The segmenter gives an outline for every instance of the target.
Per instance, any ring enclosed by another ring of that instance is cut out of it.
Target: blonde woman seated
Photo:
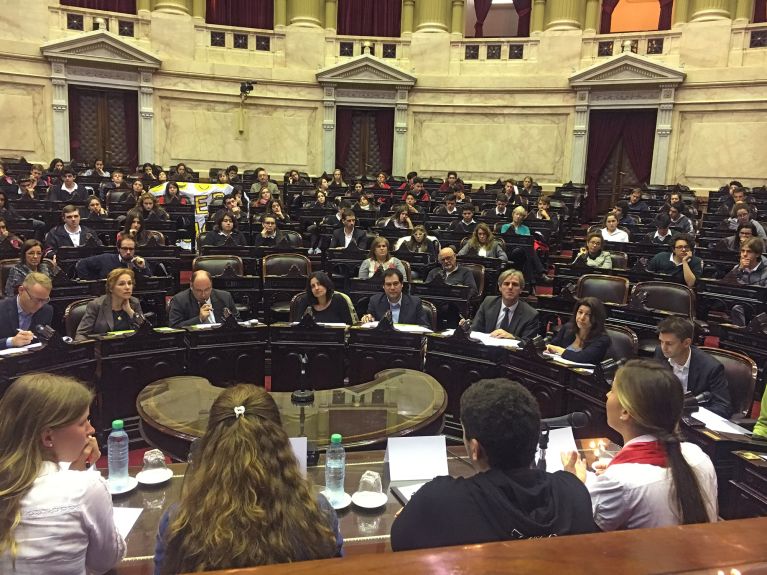
[[[586,246],[580,248],[579,253],[573,261],[571,265],[584,265],[590,267],[604,269],[612,269],[612,259],[610,253],[602,249],[604,241],[601,232],[591,232],[586,237]]]
[[[38,574],[57,575],[103,573],[113,568],[125,554],[125,544],[114,524],[112,500],[105,481],[98,472],[85,471],[101,457],[88,412],[94,396],[88,388],[71,378],[45,373],[23,375],[11,385],[0,400],[0,573],[24,575]]]
[[[416,225],[413,229],[411,236],[404,236],[398,239],[395,245],[395,251],[402,249],[416,253],[428,253],[436,260],[440,245],[438,239],[434,236],[428,236],[426,229],[423,225]]]
[[[358,277],[362,279],[366,279],[370,278],[379,270],[384,271],[391,268],[395,268],[399,270],[404,277],[406,277],[405,269],[402,263],[398,258],[391,256],[389,249],[389,242],[386,238],[379,236],[372,240],[368,258],[364,260],[360,266]]]
[[[280,413],[273,399],[261,386],[241,384],[223,390],[211,406],[206,432],[197,442],[193,463],[187,469],[179,502],[166,511],[160,522],[155,553],[155,574],[161,575],[251,567],[262,565],[328,558],[341,555],[343,541],[339,532],[337,515],[325,498],[313,492],[312,485],[302,474],[281,421]]]
[[[586,465],[575,452],[563,454],[564,468],[585,481],[591,495],[594,520],[603,531],[656,527],[712,522],[717,520],[717,477],[711,460],[698,446],[680,440],[679,425],[683,410],[683,389],[670,367],[648,360],[631,360],[618,370],[606,401],[607,424],[623,436],[624,446],[607,465],[594,463],[595,481],[586,481]]]
[[[604,226],[601,230],[602,237],[605,241],[616,242],[630,242],[629,237],[626,231],[618,229],[618,220],[615,214],[609,212],[604,219]]]
[[[459,251],[457,255],[465,255],[477,257],[487,257],[500,259],[505,261],[509,260],[504,248],[495,238],[488,225],[484,223],[479,223],[474,230],[470,238]]]
[[[103,334],[114,331],[122,331],[134,329],[138,326],[137,320],[142,314],[140,302],[132,294],[135,283],[135,276],[134,271],[126,268],[116,268],[109,273],[106,279],[106,295],[96,298],[88,303],[83,317],[77,329],[75,340],[84,340],[95,334]]]

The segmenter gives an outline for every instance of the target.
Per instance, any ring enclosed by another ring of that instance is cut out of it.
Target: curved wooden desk
[[[344,437],[344,446],[352,449],[381,443],[388,437],[414,434],[433,435],[441,431],[447,398],[444,388],[432,377],[422,372],[400,369],[391,369],[379,372],[373,381],[350,387],[315,392],[314,403],[304,406],[293,404],[289,392],[271,392],[281,412],[284,427],[289,436],[305,436],[321,450],[326,449],[331,433],[341,433]],[[159,380],[146,387],[138,396],[136,404],[141,420],[141,433],[148,443],[159,448],[178,460],[185,460],[192,441],[203,434],[207,425],[209,408],[223,389],[213,386],[204,378],[192,376],[178,376]]]

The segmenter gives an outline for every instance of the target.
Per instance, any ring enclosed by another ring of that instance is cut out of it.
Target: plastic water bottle
[[[119,419],[112,422],[112,431],[109,435],[108,440],[108,465],[109,475],[108,480],[111,487],[115,490],[119,490],[125,487],[128,481],[128,475],[129,439],[127,434],[124,430],[124,421]]]
[[[331,439],[331,443],[326,452],[325,473],[325,491],[332,506],[336,506],[342,503],[345,493],[344,487],[345,475],[345,451],[342,445],[342,436],[339,434],[332,434]]]

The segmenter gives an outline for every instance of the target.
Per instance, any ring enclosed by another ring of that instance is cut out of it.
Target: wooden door
[[[374,179],[376,173],[382,170],[391,175],[391,164],[393,141],[393,122],[394,118],[393,109],[354,109],[346,110],[338,114],[337,119],[345,118],[336,125],[339,131],[336,143],[336,156],[338,166],[342,168],[347,176],[347,181],[365,175]]]

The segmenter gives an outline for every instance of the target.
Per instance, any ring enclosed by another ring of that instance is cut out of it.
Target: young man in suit
[[[19,288],[19,294],[15,297],[10,297],[0,300],[0,350],[12,347],[22,347],[31,344],[36,337],[34,329],[38,326],[45,326],[51,324],[53,317],[53,309],[49,303],[52,283],[49,277],[41,273],[33,272],[28,274]]]
[[[171,300],[169,307],[169,326],[174,328],[209,323],[220,323],[225,319],[226,309],[239,320],[239,316],[235,303],[230,293],[223,290],[213,289],[211,276],[206,270],[197,270],[192,274],[190,288],[175,295]]]
[[[520,295],[525,286],[524,275],[519,271],[512,269],[508,269],[499,274],[498,281],[499,296],[489,296],[485,298],[471,323],[472,330],[489,334],[494,338],[517,339],[532,339],[539,333],[538,312],[524,301],[520,301]]]
[[[342,219],[343,227],[334,230],[331,241],[330,248],[345,248],[354,242],[360,250],[365,250],[367,246],[366,234],[364,230],[356,228],[356,215],[351,209],[345,208],[342,211]]]
[[[132,237],[127,236],[120,239],[117,253],[109,253],[96,255],[81,259],[77,263],[75,269],[78,278],[88,280],[105,279],[113,269],[122,268],[132,269],[136,273],[147,277],[151,275],[151,269],[148,263],[141,257],[135,255],[136,243]]]
[[[360,320],[364,323],[381,320],[387,312],[391,312],[393,323],[413,324],[427,327],[431,327],[425,312],[422,307],[420,298],[403,293],[403,276],[399,270],[394,268],[384,271],[383,280],[384,293],[372,296],[369,302],[367,312]]]
[[[76,247],[84,245],[92,238],[98,245],[102,245],[96,234],[88,228],[80,225],[80,214],[78,208],[72,205],[67,205],[62,210],[62,219],[63,223],[49,231],[45,239],[46,253],[46,257],[48,257],[62,246],[72,247]]]
[[[75,173],[69,168],[63,169],[63,180],[62,184],[51,188],[47,198],[50,201],[64,202],[77,201],[85,201],[88,195],[87,191],[84,187],[80,187],[75,181]]]
[[[659,344],[656,348],[654,357],[672,370],[682,386],[684,392],[697,396],[707,392],[711,394],[710,400],[702,405],[711,411],[725,418],[729,418],[733,414],[728,384],[726,379],[723,365],[714,358],[692,345],[694,330],[693,324],[688,320],[678,317],[669,317],[658,324],[658,334]]]

